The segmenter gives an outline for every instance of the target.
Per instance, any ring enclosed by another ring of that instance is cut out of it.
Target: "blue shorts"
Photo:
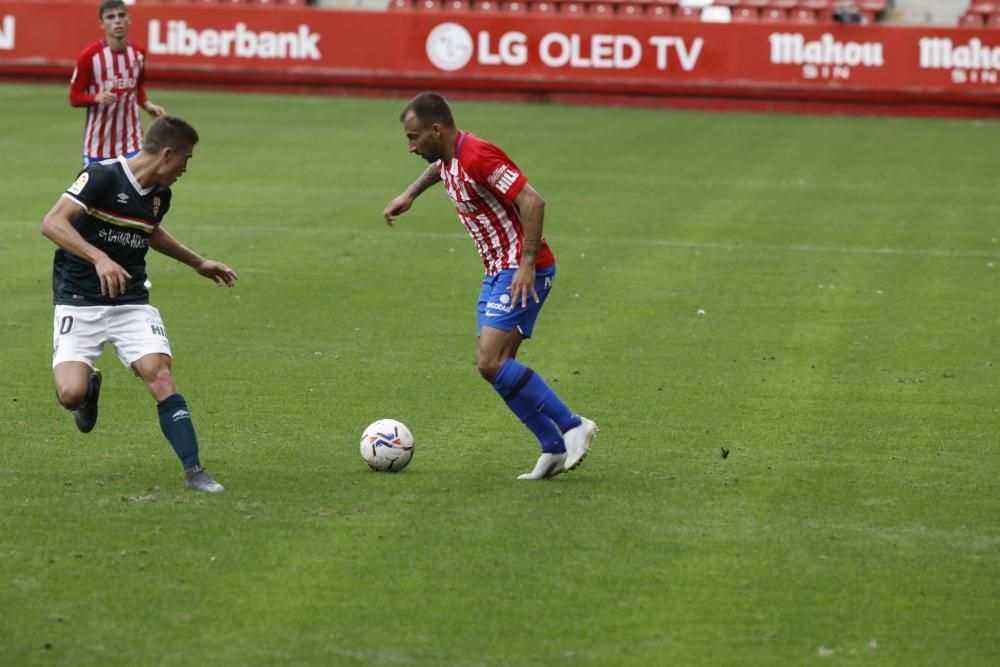
[[[536,271],[535,288],[539,298],[537,304],[529,294],[527,306],[511,303],[510,285],[516,269],[503,270],[494,275],[488,275],[484,277],[478,303],[478,320],[477,335],[479,335],[483,326],[508,331],[516,328],[524,338],[530,338],[537,317],[551,289],[556,270],[555,264]]]
[[[108,157],[97,157],[83,156],[83,166],[86,167],[93,164],[109,159]],[[136,155],[141,151],[136,150],[123,155],[126,159],[130,158]]]

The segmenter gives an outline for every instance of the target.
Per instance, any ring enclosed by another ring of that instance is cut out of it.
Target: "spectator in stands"
[[[138,105],[155,118],[164,114],[164,109],[148,100],[144,87],[145,49],[127,41],[130,18],[124,0],[104,0],[99,8],[100,25],[106,37],[93,43],[81,52],[71,80],[69,98],[71,106],[87,108],[83,150],[83,166],[105,159],[123,155],[131,157],[138,153],[142,142],[142,130],[139,119]]]
[[[834,7],[832,15],[834,21],[839,23],[850,24],[862,24],[867,23],[866,17],[859,11],[857,6],[853,0],[843,0]]]

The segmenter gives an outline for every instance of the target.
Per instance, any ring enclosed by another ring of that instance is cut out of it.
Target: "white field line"
[[[972,251],[957,251],[944,249],[924,248],[911,249],[883,247],[879,248],[798,244],[767,244],[687,241],[667,239],[649,239],[621,237],[615,238],[557,236],[553,240],[560,245],[565,243],[580,246],[651,246],[697,250],[720,250],[730,252],[745,252],[763,251],[783,253],[804,253],[909,256],[972,259],[1000,260],[1000,240],[991,238],[992,250]],[[361,235],[375,238],[375,234],[388,234],[409,239],[420,239],[424,238],[463,241],[469,238],[465,232],[406,231],[398,228],[378,229],[380,223],[374,223],[373,228],[361,228],[357,229],[267,225],[259,226],[185,224],[181,223],[168,227],[183,236],[183,230],[214,231],[243,234],[258,232],[282,234],[305,234],[347,236]],[[37,222],[5,220],[0,219],[0,226],[35,226]]]

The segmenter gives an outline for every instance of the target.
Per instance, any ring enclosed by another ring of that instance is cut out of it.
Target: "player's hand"
[[[529,295],[537,304],[540,301],[535,287],[535,276],[536,272],[534,266],[521,265],[515,272],[510,285],[511,297],[512,305],[517,306],[520,299],[520,308],[527,307]]]
[[[238,279],[238,274],[225,264],[211,260],[205,260],[196,267],[196,271],[201,275],[212,280],[218,285],[224,284],[228,287],[233,287]]]
[[[95,96],[95,102],[101,106],[106,106],[115,103],[118,98],[117,94],[108,90],[99,92]]]
[[[393,222],[399,215],[405,212],[411,207],[413,200],[405,194],[401,194],[389,202],[384,209],[383,215],[387,225],[392,228]]]
[[[97,273],[100,281],[101,291],[102,295],[114,298],[125,293],[128,285],[128,281],[133,276],[108,256],[106,255],[96,262],[95,267]]]
[[[151,102],[147,102],[144,108],[152,117],[156,118],[161,116],[165,114],[164,108]]]

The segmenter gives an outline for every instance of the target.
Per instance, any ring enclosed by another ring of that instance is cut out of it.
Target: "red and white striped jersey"
[[[438,170],[447,192],[454,204],[460,220],[473,238],[488,275],[492,275],[502,270],[519,266],[524,235],[519,213],[513,201],[527,183],[527,179],[517,166],[500,148],[465,131],[458,131],[453,158],[448,165],[441,160],[437,162]],[[536,268],[543,268],[554,264],[554,257],[543,237],[536,260]]]
[[[70,103],[74,106],[85,106],[87,110],[83,147],[83,156],[93,158],[109,158],[133,152],[141,148],[142,132],[137,108],[147,101],[144,85],[145,49],[129,42],[122,51],[112,50],[104,40],[99,40],[85,49],[80,55],[70,83]],[[96,94],[105,90],[115,92],[119,97],[114,103],[104,106],[93,103]]]

